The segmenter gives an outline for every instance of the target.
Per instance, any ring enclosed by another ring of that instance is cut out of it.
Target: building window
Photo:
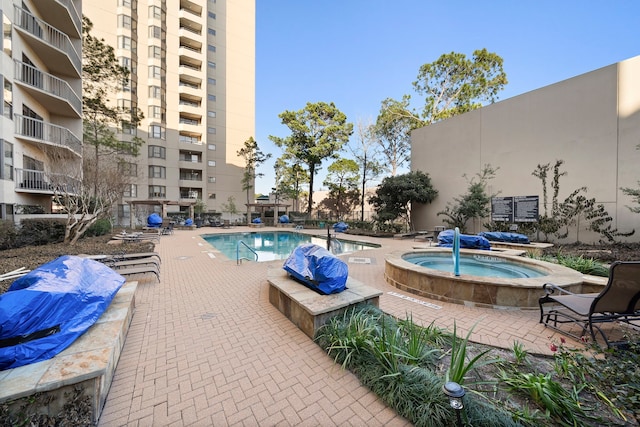
[[[208,67],[214,69],[216,68],[216,63],[211,61],[208,61]]]
[[[163,51],[161,47],[159,46],[154,46],[152,45],[148,47],[149,53],[149,58],[158,59],[162,59],[164,55],[163,56]]]
[[[119,57],[118,59],[121,66],[128,69],[130,71],[130,75],[135,75],[137,72],[137,62],[131,58],[127,57]]]
[[[208,12],[208,17],[212,19],[216,19],[216,14],[212,12]]]
[[[11,22],[7,16],[3,12],[2,16],[3,20],[3,50],[10,58],[12,55],[12,53]]]
[[[208,28],[208,34],[214,36],[216,35],[216,30],[211,28]]]
[[[118,3],[119,6],[122,6],[127,7],[132,9],[136,9],[137,7],[137,1],[135,0],[119,0]]]
[[[150,78],[161,79],[162,77],[162,71],[161,67],[152,65],[153,66],[149,66],[149,76]]]
[[[208,84],[212,85],[216,85],[216,79],[212,78],[208,78],[208,80],[207,78]]]
[[[210,101],[214,101],[215,103],[216,99],[216,96],[212,94],[208,94],[208,100]]]
[[[131,123],[126,121],[122,121],[121,124],[121,131],[123,134],[136,135],[137,133],[137,128]]]
[[[118,48],[119,48],[130,51],[134,53],[137,53],[137,42],[130,37],[126,36],[118,36]]]
[[[137,177],[137,164],[128,162],[120,162],[118,166],[119,170],[122,175],[127,176]]]
[[[0,151],[0,179],[5,180],[13,180],[13,144],[6,141],[0,140],[0,146],[2,147],[2,151]]]
[[[12,85],[5,77],[3,85],[3,107],[2,112],[3,116],[8,117],[6,118],[12,119],[13,113],[13,104],[12,100],[13,96]]]
[[[121,109],[125,111],[129,111],[133,108],[133,104],[131,100],[129,99],[118,99],[117,101],[117,105],[119,109]]]
[[[152,138],[165,140],[166,136],[165,128],[159,125],[150,125],[149,128],[149,137]]]
[[[216,47],[212,45],[208,45],[208,51],[211,52],[216,52]]]
[[[207,116],[213,118],[217,117],[216,116],[216,112],[214,111],[209,110],[207,113]]]
[[[162,9],[158,6],[150,6],[149,9],[149,17],[156,19],[160,19],[160,20],[164,19],[164,13]]]
[[[216,145],[214,144],[208,144],[208,150],[215,151],[216,149]]]
[[[119,15],[118,16],[118,27],[120,28],[131,29],[134,33],[137,29],[136,21],[132,19],[132,17],[128,15],[121,14]]]
[[[149,198],[151,199],[164,198],[166,197],[166,186],[152,185],[150,186],[149,187]]]
[[[216,181],[216,177],[214,176],[208,176],[208,183],[215,183]]]
[[[208,127],[207,129],[207,133],[210,134],[216,134],[216,128],[212,127]]]
[[[133,155],[137,155],[138,149],[133,143],[132,141],[119,141],[119,143],[117,147],[118,154]]]
[[[155,158],[166,159],[166,148],[162,146],[153,145],[149,145],[148,148],[148,157],[151,158]]]
[[[151,105],[153,106],[149,106],[149,118],[154,119],[158,119],[164,121],[165,119],[166,114],[165,109],[159,106],[155,106]]]
[[[162,94],[162,88],[159,86],[149,86],[149,98],[158,99],[163,99]]]
[[[213,167],[217,166],[216,165],[216,164],[215,160],[209,160],[208,162],[208,166]]]
[[[123,193],[123,197],[137,197],[137,185],[135,184],[128,184],[125,188]]]
[[[216,194],[214,193],[209,193],[208,196],[209,199],[216,199]]]
[[[153,38],[163,40],[165,39],[165,32],[161,27],[153,25],[149,27],[149,38]]]
[[[155,166],[151,165],[150,167],[149,165],[149,178],[158,178],[165,179],[166,177],[166,168],[162,166]]]

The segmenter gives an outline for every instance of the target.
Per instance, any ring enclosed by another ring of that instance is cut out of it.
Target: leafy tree
[[[411,95],[404,95],[402,100],[387,99],[382,102],[381,114],[385,123],[399,121],[398,129],[405,129],[407,139],[411,130],[426,126],[432,123],[479,108],[483,102],[493,103],[497,98],[498,92],[502,90],[507,83],[507,78],[503,68],[503,59],[498,55],[484,49],[474,51],[473,56],[470,60],[465,54],[453,52],[441,55],[435,62],[424,64],[420,67],[417,78],[413,83],[413,88],[417,94],[424,97],[424,104],[420,110],[410,108]]]
[[[373,125],[369,124],[364,124],[361,120],[357,124],[356,136],[358,141],[349,146],[351,152],[360,169],[360,182],[361,186],[360,199],[360,204],[361,210],[360,221],[364,221],[364,211],[366,192],[366,184],[376,179],[382,171],[382,166],[378,159],[378,153],[376,150],[377,141],[373,132]]]
[[[345,215],[353,210],[360,200],[360,193],[358,189],[359,173],[359,168],[357,163],[353,160],[344,158],[336,161],[328,167],[328,174],[324,183],[329,189],[328,197],[321,203],[321,206],[331,211],[335,218],[342,219]]]
[[[228,213],[229,213],[231,219],[239,213],[239,212],[235,203],[235,199],[233,196],[229,196],[226,203],[222,203],[221,208],[223,212]],[[251,220],[249,216],[247,220]]]
[[[306,170],[297,163],[289,165],[285,159],[281,157],[275,161],[275,172],[276,190],[287,199],[293,200],[293,211],[300,212],[299,202],[304,193],[303,186],[309,182],[309,176]]]
[[[410,157],[410,132],[414,127],[415,121],[403,113],[408,106],[408,100],[398,101],[391,99],[386,99],[383,102],[373,130],[382,154],[386,161],[385,167],[392,176],[396,176],[398,168],[408,162]]]
[[[83,165],[81,169],[62,157],[54,160],[55,170],[51,172],[49,178],[54,190],[54,201],[62,206],[67,215],[67,222],[64,240],[67,243],[75,243],[95,221],[110,214],[113,206],[119,200],[130,183],[131,176],[123,173],[123,166],[132,163],[124,159],[130,159],[138,155],[142,141],[135,136],[128,141],[119,140],[114,130],[119,127],[136,128],[143,116],[137,108],[124,109],[112,105],[112,96],[129,80],[129,70],[119,65],[112,48],[101,39],[91,36],[92,22],[83,16],[83,56],[82,60],[83,102]]]
[[[246,191],[247,214],[247,218],[251,219],[251,208],[249,205],[252,201],[250,197],[250,192],[254,187],[255,179],[265,175],[256,171],[257,167],[259,166],[271,157],[271,153],[265,154],[259,149],[257,142],[251,137],[244,142],[244,147],[237,151],[237,155],[243,158],[245,162],[245,168],[243,173],[243,177],[241,181],[242,185],[242,189]]]
[[[317,102],[319,103],[307,103],[305,107],[298,111],[285,111],[279,115],[283,124],[290,128],[291,135],[285,138],[270,136],[271,140],[279,147],[285,150],[283,157],[287,160],[306,165],[309,176],[309,189],[307,213],[310,213],[313,206],[313,198],[314,178],[321,166],[323,160],[329,158],[337,158],[337,154],[347,142],[353,130],[353,125],[347,122],[346,115],[336,108],[334,103]]]
[[[453,228],[458,227],[462,233],[466,232],[466,226],[469,220],[481,219],[490,215],[490,204],[492,195],[486,193],[488,181],[494,178],[497,170],[486,164],[480,173],[471,179],[467,179],[468,185],[467,193],[454,199],[454,203],[448,203],[445,209],[437,214],[445,217],[444,222]],[[466,178],[468,176],[462,175]]]
[[[402,218],[409,229],[413,229],[411,214],[412,203],[429,203],[433,201],[438,193],[432,186],[430,177],[425,173],[421,171],[413,171],[406,174],[398,175],[384,178],[381,184],[376,191],[376,195],[370,198],[370,202],[376,211],[377,221],[383,224],[395,221],[398,218]]]

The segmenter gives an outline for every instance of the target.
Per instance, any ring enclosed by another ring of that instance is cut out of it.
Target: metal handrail
[[[240,240],[237,243],[236,247],[236,251],[237,265],[240,265],[242,259],[249,259],[245,258],[240,258],[239,253],[239,249],[241,243],[243,245],[252,252],[255,256],[255,260],[257,263],[258,259],[258,255],[256,251],[245,243],[244,241]]]

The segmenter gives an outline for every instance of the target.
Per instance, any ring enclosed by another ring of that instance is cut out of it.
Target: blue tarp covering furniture
[[[472,235],[460,234],[460,248],[467,249],[475,249],[490,250],[491,246],[489,240],[482,236]],[[447,247],[453,247],[454,230],[449,229],[443,231],[439,233],[438,238],[438,246]]]
[[[191,218],[187,218],[185,221],[184,225],[187,226],[189,226],[193,225],[193,220]]]
[[[347,230],[349,225],[343,222],[339,222],[333,225],[333,227],[334,231],[339,232],[343,232]]]
[[[261,218],[256,218],[252,220],[252,223],[257,224],[258,224],[262,223]]]
[[[64,256],[41,266],[15,281],[4,294],[0,295],[0,370],[10,369],[52,358],[70,345],[81,335],[91,327],[108,307],[117,292],[126,280],[107,266],[91,259],[73,256]]]
[[[148,216],[147,221],[147,226],[150,227],[158,228],[162,225],[163,221],[161,217],[157,213],[153,213]]]
[[[279,217],[279,222],[285,224],[290,222],[289,217],[287,215],[283,215]]]
[[[530,244],[529,238],[525,235],[517,233],[509,232],[481,232],[477,235],[484,237],[490,241],[504,242],[524,244]]]
[[[285,261],[283,268],[293,277],[308,287],[324,295],[345,291],[348,274],[348,268],[346,263],[332,254],[322,247],[314,244],[309,243],[299,245]]]

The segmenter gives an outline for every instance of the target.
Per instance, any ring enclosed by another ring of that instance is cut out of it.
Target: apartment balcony
[[[82,22],[81,17],[72,0],[39,0],[33,4],[42,12],[41,16],[45,17],[46,21],[54,27],[59,29],[64,32],[71,35],[75,38],[82,38]]]
[[[76,156],[82,156],[82,142],[69,129],[26,116],[14,114],[15,132],[15,137],[31,143],[42,144],[49,147],[55,147],[67,150]]]
[[[179,11],[179,15],[178,16],[181,22],[185,21],[189,21],[196,25],[202,21],[202,12],[198,13],[198,12],[187,8],[181,7]]]
[[[180,82],[186,82],[191,84],[200,86],[202,82],[202,74],[201,67],[193,66],[188,64],[180,63],[178,71],[179,75]]]
[[[81,58],[71,42],[69,36],[50,25],[46,22],[37,18],[25,10],[15,5],[14,10],[15,14],[14,25],[25,41],[33,50],[36,55],[46,64],[51,72],[58,74],[65,75],[77,78],[81,78]]]
[[[188,99],[195,102],[202,102],[203,92],[200,85],[191,83],[186,81],[179,81],[179,95],[181,99]]]
[[[183,144],[189,144],[195,147],[194,149],[200,148],[203,144],[201,137],[202,133],[199,128],[197,132],[192,132],[184,130],[179,133],[179,142]]]
[[[23,169],[15,169],[15,191],[18,192],[44,194],[53,195],[56,189],[59,193],[76,194],[82,182],[72,177],[63,174],[49,173],[42,171]]]
[[[181,43],[178,51],[180,64],[184,63],[196,66],[201,67],[204,60],[204,56],[200,49],[196,48]]]
[[[20,61],[14,59],[15,67],[15,82],[20,86],[49,111],[55,114],[68,117],[78,118],[82,118],[82,101],[67,82],[63,80]]]
[[[202,115],[202,110],[200,106],[196,103],[188,103],[181,101],[178,106],[178,111],[180,114],[180,116],[191,117],[201,121]]]

